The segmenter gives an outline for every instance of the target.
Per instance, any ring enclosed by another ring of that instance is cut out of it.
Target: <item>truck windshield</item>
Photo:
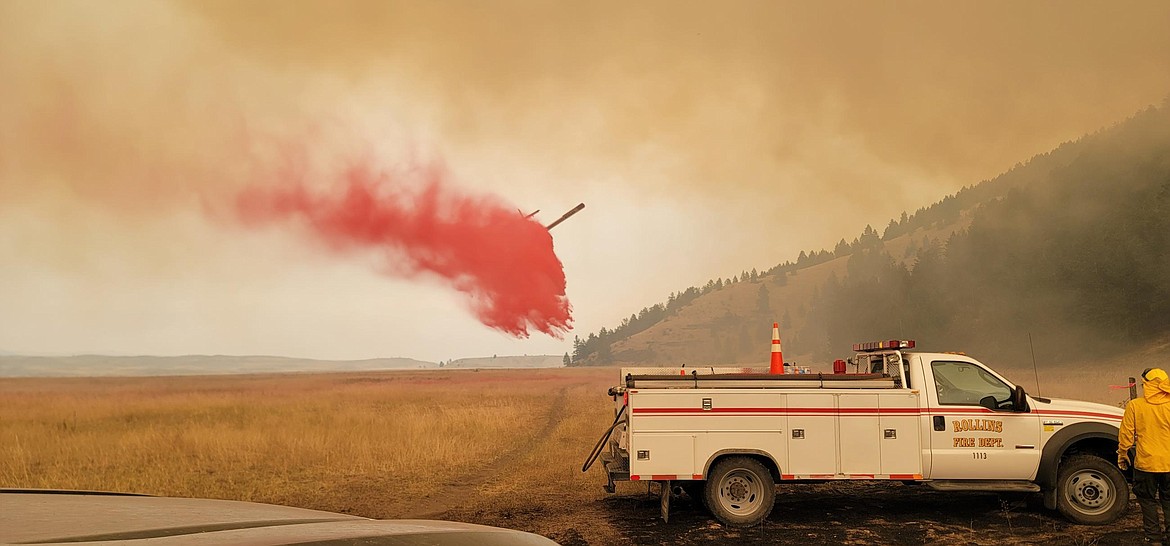
[[[981,400],[988,396],[994,397],[997,407],[1011,400],[1011,387],[979,366],[965,362],[943,361],[936,361],[931,364],[939,403],[945,405],[979,405]]]

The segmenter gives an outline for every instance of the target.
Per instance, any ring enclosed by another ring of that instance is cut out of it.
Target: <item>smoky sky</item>
[[[223,219],[226,202],[294,148],[317,168],[372,159],[390,166],[418,160],[444,163],[462,186],[553,217],[579,201],[592,200],[586,212],[557,229],[570,292],[594,303],[575,306],[580,334],[605,326],[688,285],[793,258],[802,249],[827,247],[860,231],[997,174],[1030,156],[1124,118],[1170,94],[1170,4],[1163,2],[402,2],[220,1],[99,3],[10,1],[0,4],[0,256],[0,302],[23,326],[0,339],[0,347],[45,352],[101,321],[112,338],[158,316],[144,307],[103,316],[109,283],[154,282],[160,298],[175,284],[192,300],[220,302],[198,314],[177,316],[173,331],[159,326],[141,351],[184,352],[216,333],[189,334],[207,315],[239,309],[233,298],[257,298],[253,323],[269,321],[286,332],[252,348],[244,335],[225,350],[282,352],[281,340],[301,336],[270,316],[315,299],[290,299],[283,287],[294,274],[312,278],[316,267],[343,268],[276,235],[264,244],[232,241],[232,226]],[[283,353],[350,356],[394,353],[372,333],[341,349],[329,344],[288,346]],[[198,295],[207,286],[229,284],[241,268],[258,278],[251,293]],[[50,329],[37,312],[46,306],[78,317]],[[355,289],[349,282],[326,292],[348,305]],[[503,345],[482,346],[518,352],[561,351],[557,348]],[[128,332],[107,350],[139,352]],[[398,354],[443,357],[413,347]],[[614,279],[611,270],[642,271]],[[86,350],[86,341],[75,341],[67,350]]]
[[[384,70],[405,75],[419,92],[443,105],[440,117],[445,135],[473,140],[500,137],[544,142],[550,153],[569,149],[622,162],[635,162],[641,149],[656,145],[684,158],[671,180],[698,189],[719,187],[724,180],[768,185],[784,163],[829,159],[809,156],[808,139],[858,138],[876,161],[975,182],[1021,159],[1021,153],[1047,150],[1052,134],[1076,134],[1130,114],[1137,106],[1165,95],[1169,83],[1170,41],[1163,29],[1170,11],[1164,4],[1058,2],[1016,3],[733,2],[718,6],[704,2],[624,3],[468,2],[301,4],[299,10],[281,10],[281,2],[192,2],[217,35],[241,52],[277,66],[328,71],[355,80]],[[273,24],[258,32],[254,23],[271,19]],[[829,183],[857,184],[851,177]]]

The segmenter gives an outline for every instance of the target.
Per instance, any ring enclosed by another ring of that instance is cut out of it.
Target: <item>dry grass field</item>
[[[0,379],[0,486],[108,490],[268,502],[385,518],[433,515],[480,503],[503,507],[574,495],[590,499],[603,496],[595,475],[585,476],[578,471],[588,445],[612,417],[610,408],[600,403],[615,370],[461,370],[326,374],[128,378]]]
[[[385,518],[425,517],[476,522],[533,531],[565,544],[848,543],[982,543],[1113,544],[1136,538],[1135,508],[1117,529],[1076,527],[1041,509],[991,494],[945,495],[899,485],[835,484],[787,487],[778,497],[777,509],[763,527],[741,532],[722,528],[684,496],[667,525],[658,518],[657,498],[647,496],[645,485],[622,484],[616,497],[604,495],[602,471],[579,472],[586,453],[613,418],[605,389],[617,380],[615,368],[590,369],[454,370],[195,377],[0,379],[0,487],[91,489],[259,501]],[[1077,396],[1104,402],[1125,396],[1100,385],[1101,377],[1087,372],[1080,387],[1067,380],[1046,395]]]

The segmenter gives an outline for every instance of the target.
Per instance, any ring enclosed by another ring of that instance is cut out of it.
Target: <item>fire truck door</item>
[[[927,372],[933,375],[933,389],[929,389],[930,444],[932,461],[930,479],[982,479],[1029,480],[1034,478],[1041,453],[1039,442],[1039,418],[1031,412],[1017,412],[1012,406],[1011,387],[979,365],[961,361],[932,361]]]
[[[830,393],[811,393],[786,394],[788,412],[788,431],[785,435],[788,443],[788,468],[783,473],[800,474],[835,474],[838,470],[837,442],[838,436],[838,417],[837,396]]]

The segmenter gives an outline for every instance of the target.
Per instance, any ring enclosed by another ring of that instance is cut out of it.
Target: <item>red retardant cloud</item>
[[[433,168],[427,175],[421,191],[411,192],[391,175],[359,168],[348,171],[334,192],[315,192],[298,183],[268,188],[253,187],[238,195],[237,210],[246,225],[255,227],[298,219],[308,227],[308,235],[327,244],[331,250],[342,253],[365,249],[386,249],[393,262],[389,274],[413,276],[426,271],[437,275],[468,296],[471,309],[483,324],[517,337],[528,337],[530,327],[559,339],[571,326],[571,307],[565,294],[566,282],[562,264],[554,253],[551,235],[545,227],[492,197],[464,195],[444,185],[442,171]]]

